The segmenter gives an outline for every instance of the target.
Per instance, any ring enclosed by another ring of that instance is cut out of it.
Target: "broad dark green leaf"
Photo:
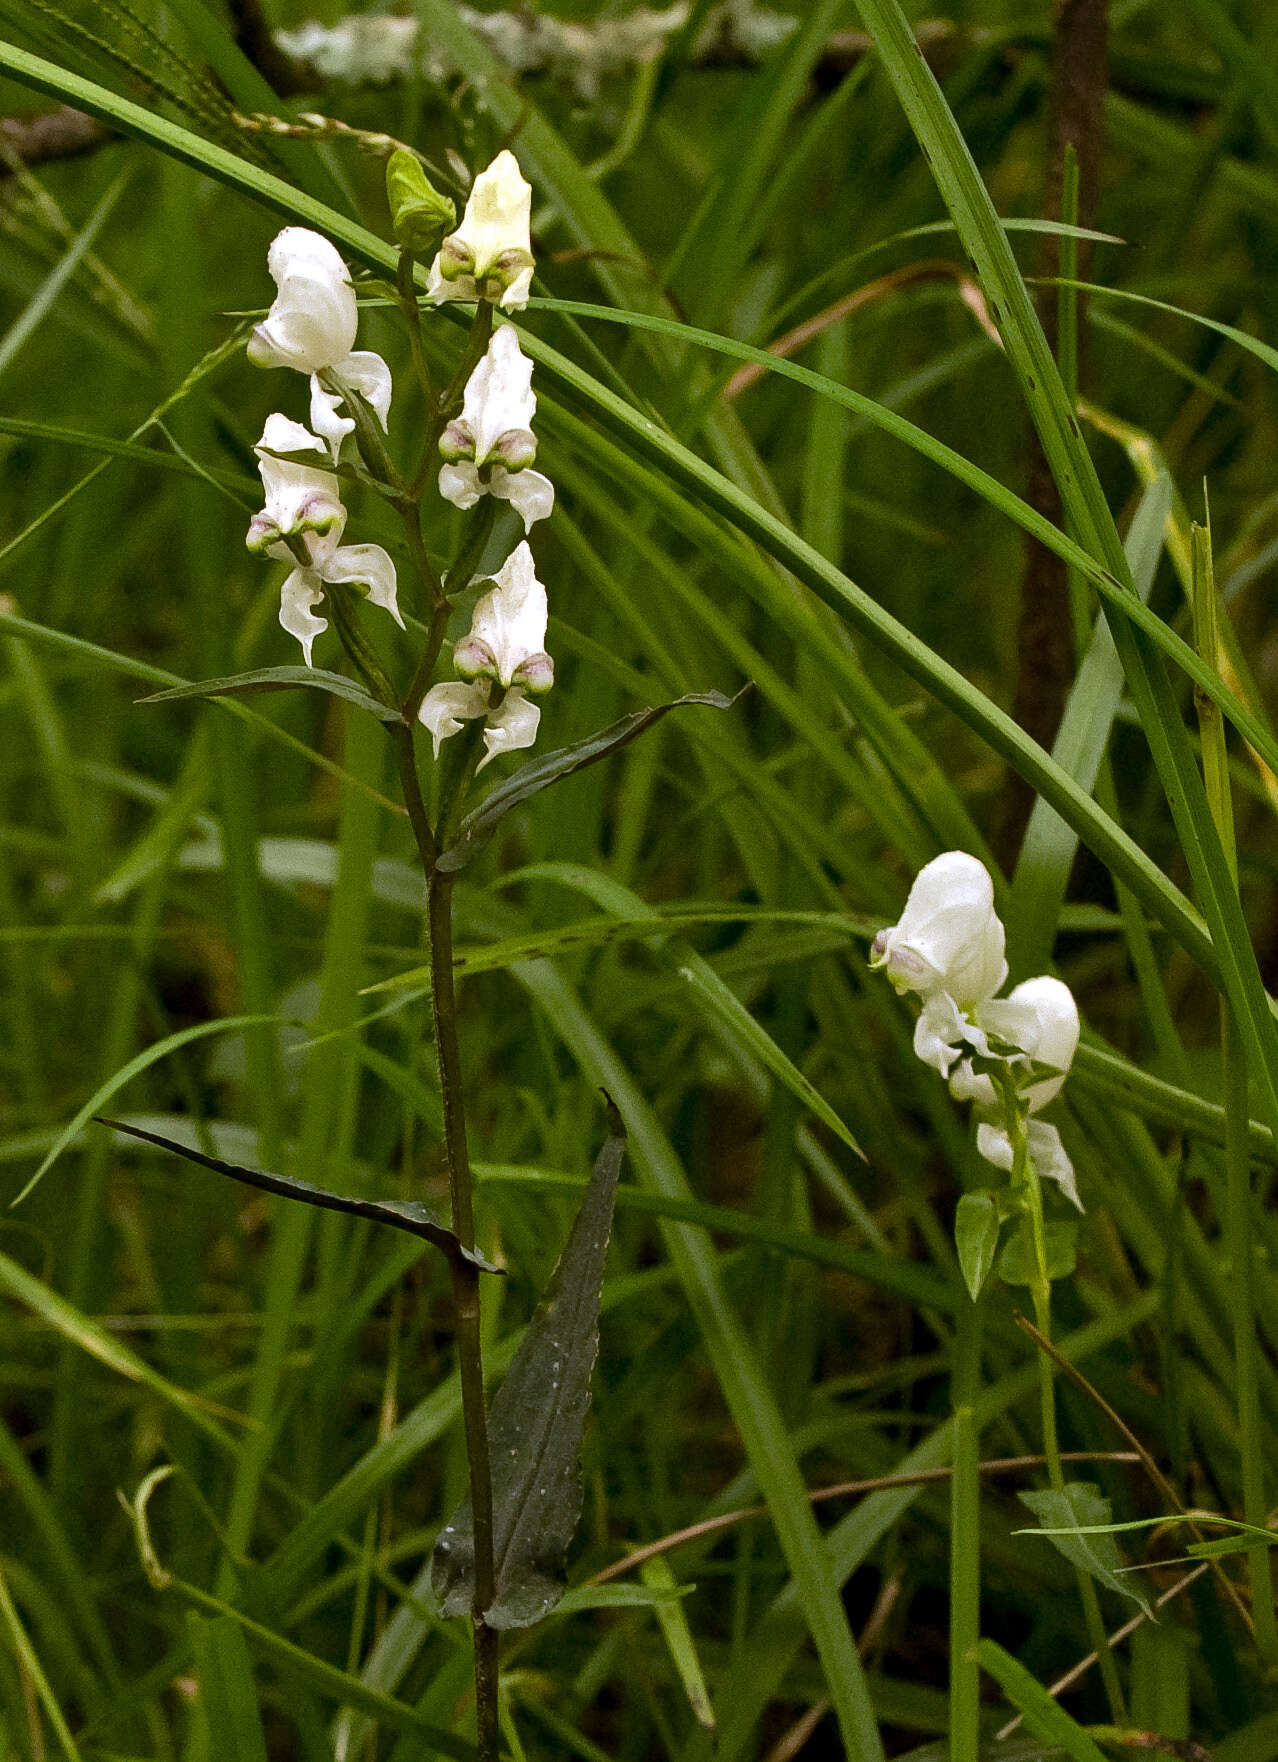
[[[489,1427],[493,1488],[495,1596],[484,1617],[497,1629],[530,1626],[548,1613],[563,1597],[562,1566],[580,1515],[582,1496],[579,1455],[598,1344],[598,1323],[603,1275],[625,1138],[620,1118],[610,1104],[610,1133],[598,1157],[565,1249],[491,1408]],[[474,1598],[474,1537],[469,1495],[440,1534],[432,1561],[431,1588],[443,1616],[469,1614]]]
[[[1043,1527],[1068,1532],[1072,1526],[1108,1525],[1112,1520],[1111,1504],[1094,1484],[1083,1482],[1070,1482],[1060,1491],[1049,1489],[1018,1494],[1021,1502],[1036,1516]],[[1122,1561],[1113,1534],[1093,1533],[1084,1535],[1075,1532],[1054,1534],[1049,1538],[1066,1559],[1108,1588],[1137,1602],[1147,1615],[1153,1617],[1150,1605],[1129,1577],[1120,1576]]]
[[[987,1191],[964,1193],[958,1201],[955,1218],[955,1244],[963,1277],[973,1301],[979,1296],[993,1266],[997,1250],[1000,1224],[998,1205],[993,1195]]]
[[[346,700],[370,712],[385,723],[394,723],[402,720],[398,710],[381,702],[354,680],[333,672],[301,665],[287,665],[261,669],[171,688],[138,700],[142,703],[245,696],[299,688],[317,689]]]
[[[388,1224],[429,1242],[450,1258],[462,1257],[486,1273],[502,1271],[477,1253],[463,1248],[453,1231],[442,1224],[433,1208],[417,1201],[375,1200],[340,1194],[300,1179],[237,1165],[204,1154],[178,1142],[115,1119],[95,1115],[100,1124],[169,1151],[183,1159],[278,1196]]]
[[[453,873],[465,867],[488,839],[508,811],[563,778],[587,767],[625,746],[673,710],[687,706],[702,705],[724,710],[733,707],[742,693],[730,698],[716,691],[686,695],[664,704],[634,712],[583,740],[551,752],[524,765],[489,793],[482,803],[463,820],[457,842],[438,856],[437,869]]]

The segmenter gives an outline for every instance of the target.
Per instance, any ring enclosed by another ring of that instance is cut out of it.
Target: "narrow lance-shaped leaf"
[[[450,1258],[465,1258],[482,1271],[497,1272],[501,1270],[472,1250],[464,1248],[452,1230],[442,1224],[431,1207],[419,1201],[378,1200],[340,1194],[300,1179],[230,1163],[207,1155],[165,1137],[115,1119],[95,1115],[99,1124],[169,1151],[179,1157],[263,1191],[326,1209],[343,1212],[393,1226],[429,1242]]]
[[[489,1434],[492,1465],[495,1575],[493,1602],[484,1613],[489,1626],[500,1629],[530,1626],[549,1612],[563,1596],[562,1566],[580,1515],[582,1496],[579,1455],[598,1344],[598,1323],[604,1267],[625,1140],[619,1116],[609,1101],[610,1134],[599,1155],[567,1243],[540,1304],[490,1409]],[[472,1608],[475,1588],[473,1515],[469,1495],[440,1534],[432,1561],[431,1588],[443,1616],[466,1615]]]
[[[248,696],[297,688],[317,689],[354,703],[389,724],[403,720],[398,710],[379,701],[357,682],[340,674],[301,665],[283,665],[183,685],[152,694],[138,701],[145,704],[193,699]]]
[[[664,704],[635,712],[582,740],[548,753],[520,767],[487,795],[482,803],[463,820],[456,844],[440,854],[436,866],[441,872],[454,872],[464,867],[491,836],[507,812],[555,782],[593,764],[625,746],[673,710],[687,706],[702,705],[724,710],[734,707],[742,693],[730,698],[716,691],[688,694]]]

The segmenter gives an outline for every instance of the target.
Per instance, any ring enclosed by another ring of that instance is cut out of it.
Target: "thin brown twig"
[[[1093,1650],[1047,1688],[1051,1697],[1059,1697],[1075,1683],[1097,1662],[1098,1654]],[[1182,1592],[1210,1568],[1212,1562],[1202,1562],[1156,1599],[1153,1608],[1160,1609]],[[1107,1647],[1111,1651],[1151,1617],[1140,1609],[1134,1616],[1108,1636]],[[996,1733],[996,1741],[1004,1741],[1023,1721],[1019,1714]]]
[[[782,359],[789,358],[817,336],[846,317],[919,281],[949,279],[956,283],[962,300],[990,339],[1001,348],[1002,339],[990,315],[984,294],[975,278],[960,264],[944,259],[930,259],[900,267],[865,284],[790,330],[768,347],[768,353]],[[723,396],[730,401],[766,376],[767,368],[758,362],[747,362],[738,369],[724,387]]]
[[[743,1522],[766,1517],[769,1509],[765,1504],[721,1514],[667,1535],[632,1552],[620,1561],[602,1569],[586,1582],[594,1585],[610,1582],[647,1560],[684,1544],[724,1530]],[[838,1497],[856,1496],[875,1492],[945,1482],[952,1474],[951,1466],[841,1483],[809,1491],[809,1499],[813,1504]],[[1027,1455],[1010,1458],[991,1459],[981,1464],[982,1473],[996,1475],[1042,1466],[1045,1460],[1042,1455]],[[1062,1461],[1130,1463],[1139,1459],[1133,1452],[1087,1452],[1063,1452]]]

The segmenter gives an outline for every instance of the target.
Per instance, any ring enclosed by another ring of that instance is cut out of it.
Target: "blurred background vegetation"
[[[662,1535],[757,1500],[758,1476],[726,1400],[707,1291],[737,1312],[810,1488],[944,1466],[956,1277],[950,1230],[956,1194],[981,1177],[963,1118],[909,1052],[909,1015],[864,966],[865,936],[897,914],[914,869],[952,843],[1012,865],[1029,803],[999,756],[727,523],[624,451],[541,378],[540,455],[560,500],[537,545],[558,672],[541,739],[554,746],[678,690],[757,688],[730,718],[692,712],[512,818],[458,892],[459,940],[479,968],[462,993],[483,1241],[510,1269],[487,1310],[497,1354],[546,1281],[602,1130],[596,1085],[627,1083],[646,1108],[643,1154],[687,1171],[706,1283],[634,1193],[621,1207],[609,1277],[574,1585]],[[270,295],[264,257],[279,217],[141,144],[47,115],[53,102],[7,81],[0,96],[0,450],[0,1161],[16,1195],[81,1106],[145,1047],[234,1014],[281,1023],[190,1037],[101,1105],[228,1155],[385,1196],[440,1190],[428,1003],[358,993],[421,959],[421,899],[381,737],[317,693],[269,699],[259,713],[133,701],[159,685],[296,659],[275,618],[279,583],[242,546],[257,491],[251,445],[288,388],[221,345]],[[0,1748],[8,1756],[220,1757],[216,1610],[148,1583],[118,1491],[175,1462],[151,1509],[163,1567],[244,1615],[270,1757],[434,1755],[420,1721],[459,1729],[469,1675],[465,1638],[432,1618],[413,1583],[463,1480],[442,1266],[345,1218],[318,1221],[87,1128],[0,1231],[0,1484],[4,1501]],[[508,140],[533,179],[538,293],[668,316],[793,358],[914,421],[1056,517],[1014,379],[903,112],[851,5],[816,0],[790,15],[696,5],[674,20],[589,2],[510,13],[503,36],[443,0],[424,0],[410,65],[379,80],[306,66],[291,28],[343,18],[337,1],[0,0],[3,35],[291,179],[388,237],[377,159],[244,130],[234,118],[281,99],[478,169]],[[1176,486],[1149,603],[1184,631],[1186,518],[1210,515],[1239,692],[1273,707],[1276,399],[1272,365],[1171,305],[1264,339],[1278,336],[1278,16],[1258,0],[1111,0],[1107,60],[1081,34],[1107,9],[984,2],[908,12],[1003,217],[1055,214],[1053,117],[1081,113],[1088,280],[1166,304],[1086,298],[1078,333],[1085,433],[1123,531],[1160,467]],[[704,456],[1049,745],[1075,660],[1068,587],[994,506],[864,420],[777,374],[732,381],[740,360],[533,304],[528,326]],[[1080,1067],[1063,1124],[1086,1206],[1076,1274],[1057,1289],[1058,1330],[1187,1503],[1241,1513],[1219,1151]],[[509,1702],[528,1756],[824,1757],[842,1750],[771,1523],[751,1517],[670,1553],[686,1627],[636,1606],[565,1615],[509,1648]],[[889,1756],[944,1757],[949,1506],[943,1482],[824,1503]],[[1181,952],[1123,919],[1104,866],[1082,854],[1053,953],[1095,1036],[1169,1084],[1218,1098],[1218,1016],[1210,989]],[[1120,1649],[1128,1726],[1232,1762],[1278,1757],[1278,1712],[1230,1597],[1204,1576]],[[1027,1469],[989,1480],[982,1509],[983,1627],[1047,1684],[1090,1649],[1069,1566],[1021,1528]],[[1272,779],[1237,748],[1234,775],[1243,897],[1267,980],[1278,957]],[[1180,886],[1186,872],[1135,714],[1119,704],[1109,749],[1116,816]],[[1040,1449],[1029,1353],[1002,1288],[989,1331],[987,1457]],[[715,990],[724,986],[846,1124],[865,1161],[779,1082]],[[1127,1442],[1085,1391],[1061,1385],[1064,1446],[1112,1452]],[[1168,1509],[1140,1464],[1089,1468],[1123,1519]],[[1278,1304],[1267,1258],[1260,1303],[1267,1450],[1278,1422]],[[373,300],[361,332],[408,384],[402,334]],[[1065,1697],[1084,1724],[1112,1718],[1091,1671]],[[1011,234],[1027,274],[1055,272],[1042,233]],[[1129,1561],[1178,1556],[1184,1537],[1137,1534]],[[391,445],[412,453],[411,402],[392,409]],[[369,499],[358,536],[397,545]],[[651,929],[643,910],[679,906],[690,921]],[[1103,1592],[1111,1628],[1135,1606]],[[1011,1717],[990,1687],[989,1733]],[[1183,1570],[1140,1574],[1161,1593]]]

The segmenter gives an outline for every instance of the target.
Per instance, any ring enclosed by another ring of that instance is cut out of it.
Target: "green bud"
[[[387,160],[386,175],[387,195],[395,236],[401,247],[418,257],[428,256],[437,249],[443,236],[456,224],[456,210],[453,203],[433,188],[420,163],[412,153],[400,147]]]

